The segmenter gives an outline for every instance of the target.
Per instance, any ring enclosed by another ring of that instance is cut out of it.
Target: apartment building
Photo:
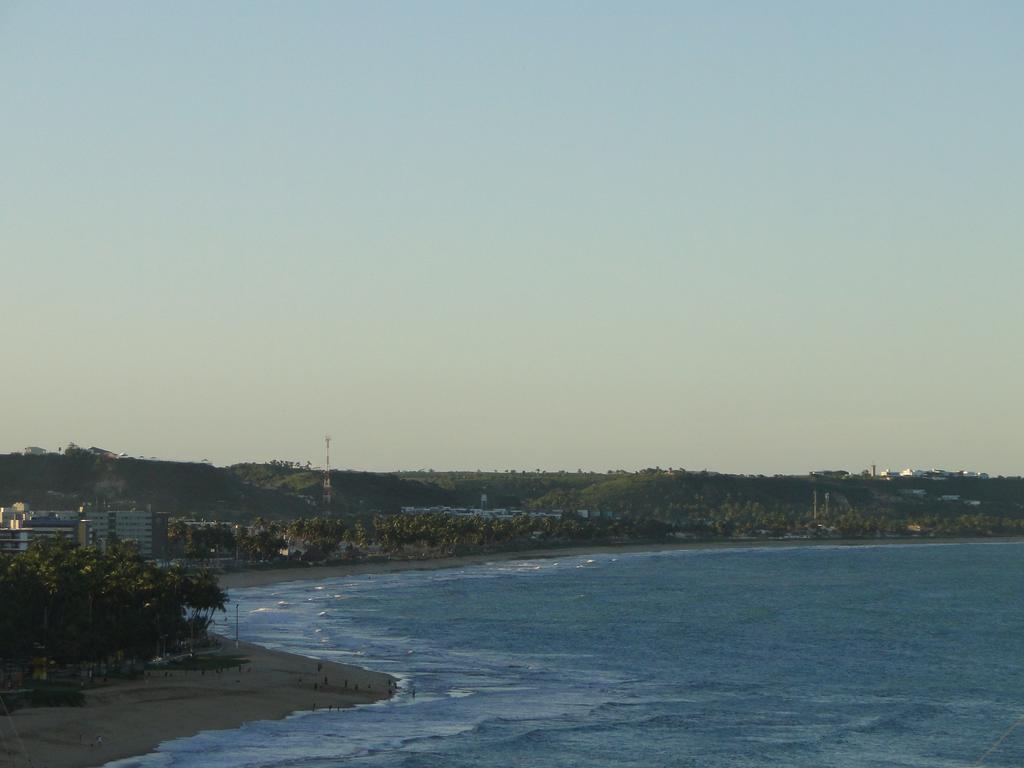
[[[88,512],[80,510],[30,511],[27,504],[18,503],[8,507],[0,507],[0,552],[16,553],[25,551],[33,539],[60,537],[73,541],[82,546],[94,546],[104,551],[114,541],[134,542],[140,555],[147,559],[161,559],[167,557],[167,515],[146,510],[108,510]]]

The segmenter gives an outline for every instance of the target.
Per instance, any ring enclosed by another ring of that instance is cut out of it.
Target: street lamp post
[[[239,646],[239,604],[240,603],[236,602],[236,633],[235,644],[236,650]]]

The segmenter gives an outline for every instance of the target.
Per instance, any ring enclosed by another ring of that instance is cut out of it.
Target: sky
[[[0,452],[77,443],[173,460],[323,462],[323,435],[332,434],[332,466],[357,469],[634,469],[651,466],[769,474],[828,468],[939,467],[1021,475],[1024,248],[1024,104],[1020,97],[1024,5],[1016,2],[404,2],[0,2],[0,351]]]

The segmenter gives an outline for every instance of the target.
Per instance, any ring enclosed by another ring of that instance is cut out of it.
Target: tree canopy
[[[215,612],[223,610],[227,597],[209,571],[188,572],[179,566],[164,570],[144,561],[129,545],[114,545],[105,552],[89,547],[77,547],[61,539],[35,541],[25,554],[0,556],[0,658],[23,658],[35,655],[47,656],[61,663],[99,661],[121,655],[138,658],[154,656],[160,646],[174,647],[187,638],[203,636]]]

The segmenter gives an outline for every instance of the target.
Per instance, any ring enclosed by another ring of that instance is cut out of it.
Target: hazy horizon
[[[658,466],[752,474],[913,466],[1020,475],[1019,443],[1024,223],[1020,200],[1024,107],[1018,97],[1024,5],[866,2],[849,7],[807,3],[524,3],[506,7],[448,2],[426,5],[180,3],[173,5],[0,3],[0,133],[6,153],[0,180],[0,247],[6,316],[0,331],[7,369],[0,390],[0,452],[77,443],[140,455],[228,464],[272,459],[323,462],[323,433],[332,433],[332,465],[357,469],[500,468],[603,471]]]
[[[845,470],[855,475],[872,469],[871,464],[863,466],[817,466],[786,472],[743,471],[705,466],[680,466],[661,463],[642,466],[596,467],[533,467],[529,466],[503,467],[494,466],[456,467],[445,466],[373,467],[355,467],[337,463],[334,445],[332,442],[331,472],[412,473],[426,472],[447,473],[472,472],[489,473],[574,473],[603,474],[621,472],[634,473],[652,469],[684,471],[693,473],[706,472],[731,475],[792,476],[804,476],[815,471]],[[322,443],[319,457],[297,459],[284,456],[242,458],[225,463],[213,461],[205,457],[201,458],[182,456],[153,456],[127,450],[115,450],[109,446],[69,441],[80,449],[99,448],[123,455],[119,458],[189,463],[206,463],[222,468],[245,463],[259,464],[282,461],[304,465],[308,462],[312,470],[322,471],[326,461]],[[887,465],[874,464],[877,472],[911,469],[988,472],[985,468],[956,465],[936,467],[904,462]],[[19,454],[26,448],[44,448],[51,453],[62,453],[67,444],[52,447],[33,445],[7,451],[0,449],[0,453]],[[1015,473],[987,473],[991,476],[1021,476]]]

